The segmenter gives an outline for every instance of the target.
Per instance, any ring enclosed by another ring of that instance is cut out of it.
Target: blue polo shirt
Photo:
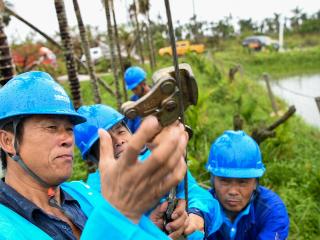
[[[75,240],[76,238],[73,234],[71,227],[67,223],[56,217],[52,215],[46,213],[40,208],[20,194],[4,182],[0,180],[0,203],[6,206],[14,211],[41,229],[54,239],[70,239]],[[87,220],[87,218],[81,209],[79,203],[74,199],[67,193],[61,189],[61,204],[62,208],[69,212],[73,216],[72,223],[76,226],[82,231]]]
[[[135,117],[137,118],[131,119],[127,119],[126,117],[125,121],[128,127],[132,133],[135,133],[139,127],[142,121],[142,118],[139,116]],[[140,98],[136,95],[134,95],[130,97],[130,100],[132,101],[136,101]]]
[[[288,237],[289,227],[289,217],[285,205],[277,194],[262,186],[259,186],[254,197],[249,204],[243,211],[239,213],[235,220],[232,223],[223,212],[223,223],[217,232],[212,233],[208,233],[208,240],[272,240],[284,240]],[[214,190],[211,190],[212,197],[216,199]],[[211,224],[206,221],[207,226]]]

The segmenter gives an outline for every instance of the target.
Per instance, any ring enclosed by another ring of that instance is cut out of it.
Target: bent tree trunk
[[[150,17],[149,12],[148,10],[147,14],[148,24],[148,33],[150,37],[150,43],[148,44],[150,44],[152,59],[154,68],[155,66],[156,68],[157,63],[156,62],[155,49],[154,45],[153,36],[151,30],[151,26],[152,26]]]
[[[137,5],[136,0],[134,0],[133,5],[134,3],[133,7],[134,15],[136,26],[137,45],[141,61],[142,64],[144,64],[143,48],[142,49],[141,36],[140,25],[138,19]]]
[[[111,65],[114,77],[115,86],[115,90],[117,102],[117,107],[119,111],[122,103],[121,98],[120,92],[118,75],[116,63],[116,59],[114,51],[114,37],[111,24],[110,9],[109,4],[109,0],[104,0],[105,12],[106,12],[107,26],[108,31],[109,45],[111,57]]]
[[[101,99],[99,89],[97,82],[97,77],[95,73],[94,66],[92,62],[91,56],[90,54],[88,37],[86,33],[85,26],[84,26],[79,6],[77,0],[73,0],[74,9],[76,14],[79,29],[81,40],[82,47],[85,55],[91,82],[93,95],[94,95],[94,102],[97,103],[101,103]]]
[[[121,53],[120,42],[118,31],[116,18],[115,16],[114,5],[113,0],[110,0],[112,13],[114,26],[114,33],[117,50],[121,73],[122,84],[124,96],[125,101],[129,100],[128,99],[128,96],[126,87],[124,77],[124,66],[122,57]]]
[[[0,84],[3,85],[7,82],[15,75],[15,71],[14,66],[12,59],[9,45],[7,39],[7,37],[4,31],[4,25],[2,16],[3,16],[4,9],[4,5],[3,1],[0,1]]]
[[[74,55],[73,51],[73,47],[68,29],[68,25],[66,16],[64,3],[63,0],[56,0],[54,1],[55,5],[55,8],[59,24],[60,33],[62,42],[63,44],[63,50],[66,63],[67,70],[70,87],[72,97],[75,108],[77,109],[82,105],[82,101],[80,91],[80,85],[78,77],[76,68]]]

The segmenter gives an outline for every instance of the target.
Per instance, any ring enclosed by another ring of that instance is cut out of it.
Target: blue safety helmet
[[[265,170],[264,163],[263,165],[262,160],[261,153],[259,147],[255,141],[243,131],[225,131],[224,134],[217,138],[211,147],[207,165],[206,166],[207,169],[212,175],[221,177],[234,178],[259,178],[264,174]]]
[[[63,88],[59,84],[54,81],[50,75],[44,72],[35,71],[31,71],[16,76],[6,83],[0,90],[0,119],[1,125],[14,119],[17,119],[21,117],[32,115],[61,115],[69,117],[73,124],[78,124],[86,121],[86,119],[77,113],[74,108],[70,99]]]
[[[77,125],[74,129],[75,139],[76,144],[80,151],[82,156],[82,159],[87,160],[87,155],[93,145],[99,138],[98,131],[99,128],[104,128],[102,129],[108,130],[118,123],[124,119],[124,116],[114,109],[108,106],[100,104],[88,106],[83,106],[78,109],[78,113],[87,119],[85,123]]]
[[[132,67],[130,67],[125,71],[124,78],[126,85],[127,90],[131,90],[135,88],[140,83],[145,80],[146,76],[146,72],[141,68],[136,66]]]

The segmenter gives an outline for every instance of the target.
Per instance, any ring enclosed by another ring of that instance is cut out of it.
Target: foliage
[[[253,79],[259,79],[264,72],[267,72],[276,78],[291,75],[314,73],[319,71],[320,61],[320,47],[312,47],[314,48],[295,49],[284,52],[275,52],[265,51],[261,52],[249,53],[240,49],[236,49],[232,52],[228,51],[220,52],[215,53],[214,57],[216,61],[223,62],[225,68],[229,68],[234,65],[239,64],[243,67],[245,72]]]

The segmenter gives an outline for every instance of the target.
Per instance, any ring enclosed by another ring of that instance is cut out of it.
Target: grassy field
[[[244,130],[250,133],[256,128],[260,128],[273,122],[277,119],[271,115],[272,111],[266,90],[257,82],[263,72],[268,72],[272,77],[277,78],[292,75],[320,72],[320,47],[315,47],[302,50],[291,50],[283,53],[271,52],[249,53],[238,47],[227,52],[208,52],[204,55],[190,55],[179,60],[191,64],[199,86],[199,100],[198,105],[188,109],[186,115],[187,123],[194,129],[194,138],[190,141],[188,152],[190,169],[199,182],[209,184],[209,177],[204,168],[212,141],[225,130],[233,128],[233,116],[238,113],[244,121]],[[264,162],[267,169],[266,173],[261,180],[261,183],[277,192],[285,202],[289,212],[291,225],[289,239],[319,239],[320,233],[320,209],[319,205],[320,199],[320,150],[319,146],[320,130],[309,126],[300,117],[295,116],[276,129],[276,137],[268,139],[261,144]],[[75,170],[72,179],[85,179],[87,174],[85,165],[77,152]],[[85,104],[92,104],[93,100],[89,82],[81,82],[82,95]],[[231,82],[228,79],[228,69],[237,65],[241,65],[241,71],[237,73],[235,81]],[[103,103],[115,106],[115,100],[106,92],[101,89]],[[158,59],[158,69],[172,64],[171,59]],[[278,103],[284,110],[288,107],[278,98]],[[110,76],[105,76],[106,81],[110,83],[112,80]],[[148,76],[152,74],[149,69]]]

